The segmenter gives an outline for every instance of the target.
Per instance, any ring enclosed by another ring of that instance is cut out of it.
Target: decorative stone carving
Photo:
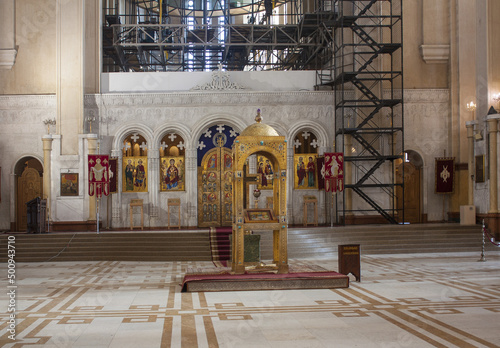
[[[244,89],[244,87],[238,85],[230,81],[230,77],[228,72],[222,71],[222,66],[223,65],[219,64],[219,70],[212,72],[212,78],[211,82],[203,85],[199,85],[192,88],[192,90],[233,90]]]

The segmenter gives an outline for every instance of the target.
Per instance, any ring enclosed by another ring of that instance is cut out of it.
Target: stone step
[[[208,231],[190,231],[171,232],[129,231],[116,232],[84,233],[15,234],[16,262],[77,261],[211,261],[211,256]],[[482,234],[481,225],[465,226],[458,224],[449,223],[443,224],[399,225],[375,225],[328,227],[297,227],[288,229],[288,258],[328,258],[337,257],[338,244],[360,244],[361,254],[385,254],[476,251],[480,254],[482,245]],[[261,259],[271,259],[273,250],[272,241],[272,232],[261,232]],[[7,250],[7,235],[0,235],[0,250]],[[0,252],[0,262],[7,261],[7,252]],[[487,242],[486,250],[498,250]]]
[[[119,233],[115,232],[107,233],[54,233],[38,235],[32,234],[15,234],[15,262],[75,261],[99,261],[103,260],[116,261],[211,261],[211,256],[208,231],[198,232],[167,232],[163,233],[153,232],[125,232]],[[0,238],[0,247],[6,251],[7,236],[3,234]],[[6,253],[0,253],[0,262],[7,260]]]

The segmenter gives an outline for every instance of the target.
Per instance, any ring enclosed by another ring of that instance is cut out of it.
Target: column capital
[[[116,157],[116,158],[120,157],[121,150],[118,150],[115,149],[111,150],[111,157]]]
[[[488,116],[486,119],[486,123],[488,126],[488,133],[496,133],[498,130],[498,121],[499,117],[492,117]],[[496,114],[495,116],[497,116]]]
[[[498,131],[498,120],[500,120],[500,115],[498,114],[495,114],[487,116],[486,121],[486,122],[488,126],[488,132],[490,133],[494,133]]]
[[[467,131],[467,137],[469,138],[473,138],[474,134],[474,130],[475,126],[479,123],[475,120],[473,121],[468,121],[465,123]]]
[[[48,134],[49,135],[44,135],[42,138],[43,146],[43,150],[46,151],[51,151],[52,149],[52,145],[53,139],[52,135]]]

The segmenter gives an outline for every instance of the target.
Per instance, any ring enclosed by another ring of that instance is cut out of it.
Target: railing
[[[198,45],[212,45],[216,44],[233,45],[256,45],[275,46],[279,44],[309,46],[314,47],[319,43],[306,40],[302,37],[297,25],[270,25],[272,26],[245,24],[229,24],[217,25],[205,24],[192,26],[188,24],[165,24],[161,25],[149,24],[117,24],[111,26],[113,30],[113,45],[123,46],[123,47],[140,45],[141,46],[161,46],[166,48],[171,47]],[[318,29],[316,25],[310,28]],[[316,34],[314,33],[307,35],[310,36]]]
[[[486,229],[484,220],[483,218],[482,225],[482,247],[481,258],[477,261],[481,262],[485,262],[486,261],[485,254],[485,244],[486,236],[487,234],[489,238],[488,239],[494,246],[499,247],[500,245],[500,243],[497,243],[495,240],[494,235],[493,237],[487,229]]]
[[[322,33],[325,29],[316,23],[306,24],[270,25],[238,24],[161,24],[114,24],[104,29],[104,50],[108,57],[113,59],[125,71],[136,71],[161,69],[182,70],[217,69],[220,63],[230,70],[254,70],[263,69],[282,70],[310,68],[308,59],[315,51],[316,47],[323,47],[317,40],[326,40],[327,36]]]

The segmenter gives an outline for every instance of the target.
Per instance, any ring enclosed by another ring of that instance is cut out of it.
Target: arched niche
[[[271,127],[262,123],[262,119],[259,111],[256,118],[256,122],[245,129],[235,140],[233,146],[233,167],[234,173],[233,196],[233,210],[234,214],[232,246],[232,269],[234,273],[241,274],[245,272],[244,252],[244,237],[245,231],[273,231],[273,263],[266,268],[275,269],[280,273],[288,273],[287,240],[286,178],[287,158],[287,144],[285,138],[281,136]],[[252,209],[246,204],[245,195],[250,195],[248,181],[258,183],[260,174],[247,176],[245,170],[248,158],[253,155],[261,155],[269,159],[275,169],[273,173],[273,209]]]

